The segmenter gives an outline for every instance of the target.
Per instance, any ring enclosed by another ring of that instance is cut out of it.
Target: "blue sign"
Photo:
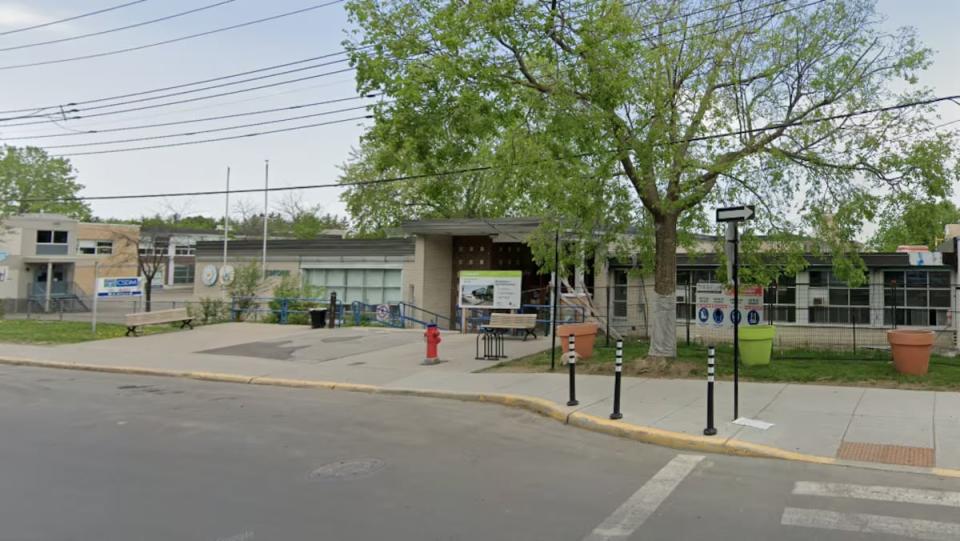
[[[760,316],[757,310],[750,310],[747,317],[747,321],[749,325],[756,325],[760,323]]]
[[[731,321],[735,324],[739,324],[741,320],[741,314],[739,310],[732,310],[731,313]]]
[[[713,319],[716,324],[722,324],[724,320],[724,313],[722,309],[718,308],[713,311]]]
[[[709,317],[709,312],[706,307],[702,307],[698,312],[698,318],[700,322],[705,323],[708,321]]]
[[[0,251],[0,262],[6,260],[9,254],[5,251]]]

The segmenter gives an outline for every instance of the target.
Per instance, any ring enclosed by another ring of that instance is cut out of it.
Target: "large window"
[[[686,269],[677,271],[676,288],[676,294],[677,300],[676,307],[677,319],[694,319],[696,308],[696,294],[697,284],[701,282],[715,282],[716,278],[716,271],[713,269]]]
[[[863,287],[851,288],[846,282],[834,275],[830,270],[810,271],[809,310],[809,319],[810,323],[866,324],[870,323],[870,290],[865,280]]]
[[[764,299],[766,319],[771,322],[796,322],[796,281],[795,277],[787,276],[781,276],[777,280],[764,288]]]
[[[628,271],[620,269],[613,270],[613,290],[612,303],[613,311],[612,315],[616,318],[627,318],[627,312],[628,278]]]
[[[194,265],[174,265],[173,284],[192,284],[194,281],[194,277],[195,269]]]
[[[78,243],[78,250],[80,254],[95,255],[108,255],[113,253],[113,241],[80,240]]]
[[[38,230],[36,236],[36,251],[37,255],[64,255],[68,253],[68,249],[67,245],[68,239],[68,231],[46,230]]]
[[[191,256],[195,255],[195,246],[177,245],[175,247],[175,256]]]
[[[947,326],[947,316],[950,306],[950,271],[909,270],[905,271],[884,271],[884,325],[925,326]]]
[[[338,293],[336,297],[346,303],[358,301],[368,304],[395,303],[402,301],[401,286],[401,271],[397,269],[309,269],[304,272],[307,285],[323,288],[325,297],[334,292]]]

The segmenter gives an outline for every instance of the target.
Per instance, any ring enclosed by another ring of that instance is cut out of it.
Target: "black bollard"
[[[615,374],[614,402],[612,415],[610,415],[610,419],[621,419],[623,416],[620,410],[621,386],[622,373],[623,355],[623,343],[622,339],[618,339],[616,343]]]
[[[714,394],[715,372],[715,346],[708,346],[707,399],[707,426],[702,433],[709,436],[716,435],[717,431],[714,425]]]
[[[575,379],[576,354],[575,347],[575,334],[570,334],[568,338],[568,347],[569,387],[569,399],[567,403],[568,406],[575,406],[579,404],[576,398]]]

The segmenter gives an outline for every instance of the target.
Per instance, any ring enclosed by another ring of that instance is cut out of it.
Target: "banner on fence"
[[[522,271],[460,271],[460,302],[461,306],[472,308],[512,309],[521,308],[521,293]]]
[[[701,282],[697,284],[696,299],[698,325],[720,327],[732,326],[735,319],[745,316],[740,325],[760,325],[764,320],[763,286],[741,286],[739,298],[739,313],[734,313],[733,306],[733,288],[727,287],[722,284],[709,282]]]
[[[97,278],[96,297],[138,297],[143,295],[143,280],[139,277],[119,277],[115,278]]]

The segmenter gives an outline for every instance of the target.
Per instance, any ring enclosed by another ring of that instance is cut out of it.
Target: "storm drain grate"
[[[363,478],[374,474],[383,468],[385,464],[382,460],[374,458],[366,459],[340,461],[322,466],[314,470],[309,474],[309,478],[313,480],[349,480]]]
[[[884,463],[897,465],[931,467],[935,465],[935,453],[933,448],[914,447],[860,442],[848,442],[844,441],[838,451],[837,457],[845,460]]]

